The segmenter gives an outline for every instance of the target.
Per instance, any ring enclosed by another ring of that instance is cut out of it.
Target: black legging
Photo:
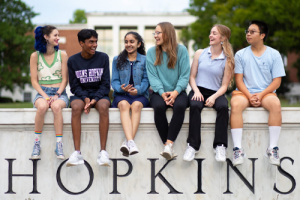
[[[150,101],[150,105],[154,110],[154,118],[156,126],[157,129],[163,143],[164,143],[168,140],[175,141],[178,135],[183,123],[185,114],[185,111],[188,105],[188,98],[186,92],[181,92],[177,97],[174,102],[173,107],[166,105],[166,104],[162,97],[157,93],[153,93],[151,98]],[[167,108],[173,108],[173,113],[172,118],[169,126],[167,121],[166,112]]]
[[[200,101],[191,100],[194,94],[193,89],[189,94],[190,114],[189,121],[190,119],[189,128],[189,135],[187,141],[194,149],[198,151],[200,147],[201,141],[201,112],[204,107],[205,101],[212,95],[217,91],[215,91],[200,87],[198,87],[200,91],[204,98],[204,102]],[[224,95],[222,95],[215,100],[213,107],[217,112],[217,116],[215,126],[215,136],[213,144],[214,149],[217,145],[223,144],[227,148],[228,138],[228,122],[229,118],[228,107],[228,102]]]

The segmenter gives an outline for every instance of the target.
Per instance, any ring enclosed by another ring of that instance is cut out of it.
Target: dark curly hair
[[[137,41],[138,39],[138,43],[140,42],[141,44],[139,48],[137,50],[138,53],[142,55],[146,55],[145,46],[143,38],[136,32],[131,31],[127,33],[124,37],[124,39],[125,39],[127,35],[132,34]],[[127,61],[128,53],[125,48],[119,55],[117,59],[117,69],[119,69],[124,65],[126,65]]]
[[[77,37],[78,35],[78,39],[79,43],[81,41],[84,43],[86,39],[89,39],[94,36],[94,37],[98,39],[98,34],[95,30],[91,29],[82,29],[82,30],[78,32]]]
[[[36,50],[42,53],[46,53],[47,50],[46,45],[47,47],[47,42],[43,35],[45,35],[49,36],[54,29],[58,29],[56,27],[49,25],[47,25],[43,27],[42,26],[38,26],[35,30],[34,32],[35,34],[35,46],[34,46]],[[58,45],[53,48],[57,51],[58,51],[59,47]]]

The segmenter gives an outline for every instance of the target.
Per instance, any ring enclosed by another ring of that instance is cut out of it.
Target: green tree
[[[249,21],[255,19],[264,21],[268,24],[270,31],[266,44],[278,50],[283,54],[287,55],[287,52],[292,51],[300,51],[300,0],[294,0],[287,1],[277,0],[267,1],[263,0],[190,0],[190,7],[187,11],[198,18],[195,22],[191,24],[190,28],[187,32],[190,36],[184,35],[195,40],[195,48],[204,48],[208,46],[209,42],[208,36],[211,28],[215,23],[220,23],[230,27],[232,34],[230,41],[236,51],[248,45],[245,39],[245,35],[244,31],[248,26]]]
[[[26,4],[19,0],[0,0],[0,90],[5,89],[9,90],[13,92],[16,85],[24,88],[25,83],[30,83],[30,72],[29,61],[30,55],[34,49],[34,38],[32,34],[31,34],[34,28],[34,26],[30,20],[38,14],[34,13],[31,8],[26,5]]]
[[[190,0],[190,8],[186,10],[192,15],[196,16],[197,20],[193,23],[185,30],[182,33],[183,40],[193,39],[195,41],[194,48],[195,50],[209,46],[209,38],[208,38],[211,27],[215,24],[223,24],[229,27],[232,33],[230,40],[235,52],[240,49],[250,45],[246,42],[244,29],[247,29],[249,21],[256,19],[264,21],[268,24],[269,30],[269,35],[265,44],[277,49],[281,54],[286,55],[291,51],[300,52],[300,0],[294,0],[287,1],[277,0],[268,1],[264,0]]]
[[[78,23],[87,23],[87,20],[86,15],[84,10],[78,9],[74,11],[73,16],[73,20],[69,20],[70,25],[71,24]]]

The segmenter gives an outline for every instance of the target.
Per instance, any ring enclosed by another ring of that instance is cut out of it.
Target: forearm
[[[57,93],[62,94],[65,89],[67,85],[68,81],[67,79],[63,79],[61,83],[58,91],[57,92]]]
[[[32,81],[32,85],[35,90],[41,95],[45,98],[48,98],[48,95],[43,91],[41,87],[37,81]]]
[[[279,88],[281,83],[281,78],[282,77],[273,79],[272,83],[264,90],[261,92],[262,97],[269,93],[271,93],[275,90]]]
[[[200,92],[200,90],[199,90],[195,80],[195,77],[190,77],[189,83],[191,87],[194,92]]]
[[[222,85],[217,92],[212,95],[212,96],[216,97],[214,98],[216,99],[221,96],[224,95],[227,90],[227,85]]]

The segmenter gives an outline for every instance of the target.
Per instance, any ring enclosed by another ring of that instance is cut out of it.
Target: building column
[[[115,56],[119,54],[119,40],[120,26],[118,25],[113,25],[113,55]]]
[[[138,32],[141,36],[143,39],[145,36],[145,26],[143,25],[138,25]]]

